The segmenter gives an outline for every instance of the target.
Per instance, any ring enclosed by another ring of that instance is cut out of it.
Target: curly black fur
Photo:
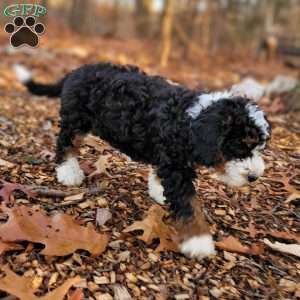
[[[161,178],[165,195],[173,211],[177,217],[188,218],[193,215],[191,200],[196,192],[192,181],[196,178],[195,169],[196,165],[215,166],[225,161],[252,156],[251,151],[258,145],[264,142],[264,135],[248,115],[245,107],[249,100],[244,98],[238,98],[224,99],[211,105],[194,120],[185,112],[197,99],[200,93],[181,86],[171,84],[162,77],[147,75],[134,66],[118,66],[106,63],[105,64],[87,65],[80,68],[69,74],[57,85],[49,86],[38,85],[32,81],[30,90],[35,94],[61,95],[61,129],[57,143],[57,162],[61,163],[67,148],[72,146],[72,139],[78,134],[85,134],[89,132],[103,139],[135,160],[157,166],[157,175]]]

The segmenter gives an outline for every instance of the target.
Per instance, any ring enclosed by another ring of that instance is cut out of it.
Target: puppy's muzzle
[[[251,183],[255,182],[259,177],[255,175],[251,174],[249,174],[248,177],[248,182]]]
[[[264,173],[265,165],[260,153],[256,151],[253,151],[253,155],[245,159],[237,160],[233,160],[226,162],[222,170],[223,171],[216,171],[216,178],[230,186],[237,187],[247,185],[253,183],[259,179]]]

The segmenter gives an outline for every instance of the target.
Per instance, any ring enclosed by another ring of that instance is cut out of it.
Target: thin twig
[[[64,198],[70,196],[76,195],[82,193],[90,195],[93,195],[98,194],[103,191],[103,188],[95,187],[82,189],[78,189],[70,191],[63,191],[46,187],[47,186],[39,186],[29,185],[31,186],[27,186],[36,196],[53,197]],[[82,199],[77,199],[73,201],[82,201]]]
[[[54,197],[62,198],[83,192],[80,190],[81,191],[76,190],[68,191],[64,191],[53,189],[47,187],[39,186],[29,186],[29,187],[37,196],[41,196]]]

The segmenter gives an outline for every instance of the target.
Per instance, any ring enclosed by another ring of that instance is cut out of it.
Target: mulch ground
[[[22,242],[23,250],[8,251],[0,257],[1,266],[8,264],[13,272],[31,279],[37,296],[43,295],[62,284],[66,279],[79,275],[82,279],[76,286],[82,288],[86,299],[125,299],[126,289],[134,299],[295,299],[300,296],[300,262],[297,256],[273,250],[264,243],[264,239],[286,243],[300,243],[300,119],[298,114],[270,115],[273,128],[272,140],[265,154],[267,169],[265,175],[256,185],[238,190],[228,188],[213,179],[205,169],[201,169],[196,183],[199,205],[203,205],[205,214],[217,242],[231,236],[249,250],[254,244],[259,251],[242,251],[235,244],[227,251],[220,247],[215,257],[201,261],[192,260],[172,251],[156,252],[157,240],[147,245],[138,238],[138,233],[123,233],[124,229],[137,220],[142,220],[153,203],[148,195],[146,176],[148,167],[131,161],[127,157],[100,141],[97,148],[86,144],[80,151],[85,170],[91,170],[101,154],[110,156],[106,172],[88,179],[82,187],[99,189],[99,193],[89,195],[70,202],[64,198],[55,196],[40,196],[29,199],[22,193],[15,193],[10,197],[14,205],[40,206],[50,214],[61,212],[72,216],[82,225],[91,226],[100,232],[107,232],[111,236],[107,250],[97,257],[92,257],[87,251],[79,250],[70,255],[59,257],[41,255],[42,245]],[[0,76],[0,158],[14,165],[0,165],[1,178],[9,182],[31,185],[36,185],[67,192],[72,190],[58,184],[55,178],[54,150],[59,123],[59,101],[30,95],[15,79],[11,67],[14,62],[21,62],[32,68],[36,77],[45,82],[53,80],[69,70],[85,62],[108,59],[118,62],[133,62],[135,58],[142,66],[154,73],[159,71],[147,56],[138,58],[138,52],[116,42],[112,51],[107,42],[101,49],[101,53],[96,52],[94,45],[76,46],[74,40],[59,46],[58,41],[46,41],[37,49],[38,55],[31,52],[9,53],[5,47],[1,47]],[[201,71],[201,63],[195,66],[173,72],[172,66],[160,73],[173,74],[172,78],[193,86],[206,76],[218,81],[216,85],[227,86],[226,68],[219,69],[220,79],[209,70]],[[99,208],[107,208],[113,216],[102,226],[96,224],[96,213]],[[123,287],[123,298],[117,298],[115,288]],[[3,211],[0,215],[2,224],[7,218]],[[229,66],[229,74],[235,74]],[[236,74],[231,83],[240,75]],[[100,39],[97,44],[103,46]],[[265,68],[266,74],[271,68]],[[281,69],[277,65],[276,72]],[[270,78],[269,72],[265,78]]]

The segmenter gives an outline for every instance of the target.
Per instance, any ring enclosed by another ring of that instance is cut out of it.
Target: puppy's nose
[[[258,178],[256,175],[250,174],[248,176],[248,180],[251,184],[251,182],[255,182]]]

